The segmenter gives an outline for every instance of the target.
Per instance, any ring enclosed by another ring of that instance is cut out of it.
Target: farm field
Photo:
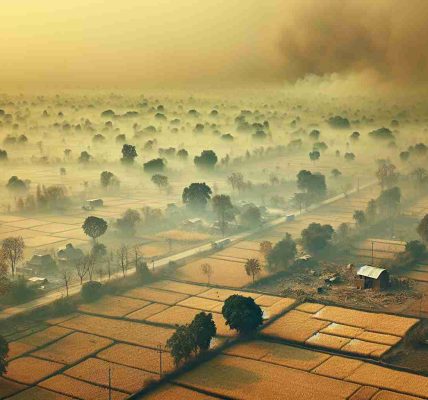
[[[359,360],[261,340],[256,340],[232,346],[221,355],[174,379],[175,384],[185,385],[186,395],[188,390],[202,390],[208,395],[250,399],[275,399],[282,398],[286,392],[287,399],[370,399],[419,400],[428,397],[428,378],[426,377],[375,365]],[[138,398],[145,399],[158,399],[161,394],[167,399],[171,398],[182,389],[167,383],[158,389]]]
[[[148,383],[160,379],[159,344],[164,350],[162,356],[163,373],[175,370],[173,360],[164,345],[173,332],[176,324],[189,323],[195,315],[203,310],[211,312],[219,332],[213,346],[221,345],[225,338],[236,336],[225,323],[221,310],[224,300],[232,294],[251,295],[262,307],[267,319],[288,309],[295,303],[294,299],[257,293],[185,283],[169,280],[163,280],[123,293],[119,296],[106,296],[95,302],[83,305],[76,313],[44,322],[38,330],[30,326],[27,333],[23,331],[10,342],[11,352],[9,370],[3,379],[0,400],[15,394],[18,399],[40,393],[48,398],[63,400],[70,398],[88,400],[105,399],[109,367],[113,373],[112,384],[114,399],[123,399],[145,387]]]
[[[332,349],[373,358],[380,358],[388,352],[403,339],[406,335],[419,321],[418,319],[397,316],[378,313],[371,313],[331,306],[318,307],[320,305],[302,304],[279,318],[263,330],[263,334],[270,337],[301,343],[322,348]]]

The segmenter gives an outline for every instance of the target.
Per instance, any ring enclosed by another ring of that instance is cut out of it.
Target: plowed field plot
[[[105,296],[96,302],[83,304],[79,306],[79,310],[83,312],[94,314],[116,317],[122,317],[126,315],[142,308],[146,306],[151,303],[149,301],[120,296]]]
[[[66,328],[61,327],[57,326],[53,326],[46,329],[25,337],[19,339],[19,342],[23,343],[30,346],[36,347],[40,347],[59,339],[73,332]]]
[[[181,306],[193,308],[206,311],[210,311],[217,307],[222,307],[224,302],[220,301],[214,300],[207,298],[198,297],[194,296],[184,300],[177,304]]]
[[[136,392],[144,387],[150,380],[157,379],[157,376],[151,373],[138,369],[105,361],[100,359],[90,358],[81,363],[65,371],[64,374],[86,382],[108,387],[109,383],[109,368],[111,372],[111,382],[112,388],[124,392],[131,394]]]
[[[216,253],[214,255],[218,257],[225,256],[233,257],[239,259],[243,259],[244,261],[251,258],[262,259],[262,255],[259,250],[244,249],[244,248],[237,247],[233,246],[235,247],[229,247],[223,250]]]
[[[3,399],[14,394],[19,392],[27,387],[27,386],[9,380],[2,377],[0,377],[0,399]]]
[[[54,362],[39,359],[32,357],[22,357],[14,360],[9,363],[5,377],[25,384],[33,384],[53,374],[65,366],[65,365]]]
[[[201,265],[206,264],[211,265],[213,272],[210,278],[210,283],[215,285],[235,287],[239,288],[248,284],[253,280],[246,274],[244,266],[245,260],[230,261],[212,258],[204,258],[199,260],[193,261],[178,269],[177,272],[177,279],[194,282],[207,284],[207,276],[201,271]]]
[[[165,280],[161,280],[163,281],[158,281],[147,285],[156,289],[161,289],[174,292],[186,294],[191,295],[197,295],[207,290],[207,287],[198,285],[194,285],[180,282]]]
[[[265,335],[327,348],[349,352],[365,356],[380,358],[402,339],[413,326],[418,323],[417,319],[403,317],[378,313],[371,313],[331,306],[322,307],[314,303],[305,303],[281,317],[263,330]],[[299,310],[312,311],[307,312]]]
[[[154,373],[159,374],[160,370],[160,356],[158,350],[125,344],[117,344],[104,350],[97,354],[98,358],[108,361]],[[162,360],[163,372],[171,372],[174,368],[173,359],[167,351],[162,353]]]
[[[26,390],[8,399],[12,400],[68,400],[72,400],[72,398],[38,387],[33,387]]]
[[[148,287],[143,287],[130,290],[123,294],[123,296],[128,297],[139,299],[142,299],[147,301],[161,303],[169,305],[173,305],[183,300],[189,296],[185,294],[155,289]]]
[[[251,297],[256,300],[258,298],[262,296],[262,294],[260,293],[255,293],[236,290],[225,289],[219,288],[212,288],[198,295],[201,297],[224,302],[227,298],[231,296],[236,294],[248,297]]]
[[[93,316],[83,315],[60,324],[71,329],[78,330],[96,335],[102,336],[126,343],[139,345],[156,348],[157,344],[165,344],[167,340],[172,334],[174,330],[169,328],[157,327],[137,322],[117,320]]]
[[[176,378],[176,381],[185,385],[217,394],[221,396],[228,396],[236,398],[255,399],[276,399],[283,398],[285,392],[288,400],[306,399],[314,400],[325,399],[346,399],[358,389],[359,385],[312,374],[308,372],[254,360],[223,355],[217,357],[193,370]]]
[[[145,320],[151,316],[163,311],[169,308],[169,306],[165,304],[153,303],[152,303],[137,311],[131,313],[126,316],[128,319],[141,321]]]
[[[84,400],[104,400],[109,398],[109,390],[105,388],[80,381],[64,375],[58,375],[40,383],[39,386],[66,395]],[[128,394],[113,390],[112,391],[112,400],[120,400],[128,398]]]
[[[112,344],[111,340],[97,336],[85,333],[76,332],[54,343],[34,352],[33,354],[38,357],[65,364],[72,364]]]
[[[201,311],[195,309],[179,306],[172,306],[165,310],[148,318],[147,317],[147,321],[169,325],[171,326],[188,324],[192,322],[193,318]]]
[[[36,347],[17,341],[13,342],[9,342],[9,348],[8,359],[9,361],[22,355],[36,349]]]
[[[189,389],[180,386],[169,384],[165,384],[159,388],[149,393],[143,397],[146,400],[214,400],[218,398]]]

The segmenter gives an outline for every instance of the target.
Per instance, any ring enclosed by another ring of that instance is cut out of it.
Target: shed
[[[380,291],[385,289],[389,287],[389,274],[386,269],[365,265],[358,269],[357,274],[355,281],[356,287],[359,289],[372,289]]]

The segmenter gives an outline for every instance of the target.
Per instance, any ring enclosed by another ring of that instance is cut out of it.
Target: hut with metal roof
[[[355,280],[355,284],[358,289],[373,289],[379,291],[383,290],[389,287],[390,280],[388,271],[386,269],[365,265],[358,269]]]

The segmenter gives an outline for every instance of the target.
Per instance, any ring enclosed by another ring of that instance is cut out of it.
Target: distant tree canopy
[[[82,151],[78,159],[78,162],[81,163],[87,163],[91,160],[92,156],[86,151]]]
[[[314,141],[318,140],[320,136],[320,131],[315,129],[313,130],[309,133],[309,138]]]
[[[316,150],[313,151],[309,153],[309,158],[313,161],[315,161],[319,159],[320,157],[320,152]]]
[[[155,158],[157,159],[153,159],[143,164],[144,171],[149,173],[156,172],[162,172],[165,168],[165,160],[161,158]]]
[[[4,375],[7,371],[7,367],[8,363],[7,358],[9,351],[9,347],[8,342],[2,337],[4,336],[0,336],[0,376]]]
[[[184,149],[181,149],[177,151],[177,157],[178,157],[183,160],[187,159],[189,155],[188,151]]]
[[[200,156],[195,156],[194,158],[194,162],[197,167],[205,169],[213,169],[215,166],[218,160],[217,156],[214,151],[210,150],[203,150]]]
[[[158,174],[156,174],[152,176],[151,180],[159,189],[166,188],[168,185],[168,177],[164,175]]]
[[[315,253],[320,251],[327,247],[333,236],[334,230],[331,225],[322,225],[318,223],[312,223],[301,232],[302,245],[307,251]]]
[[[221,194],[223,195],[217,195],[212,198],[212,202],[213,210],[219,219],[220,229],[224,236],[226,228],[228,221],[234,220],[234,211],[233,213],[234,208],[231,201],[230,196]]]
[[[88,216],[85,220],[82,226],[83,231],[86,235],[91,237],[94,241],[105,233],[108,227],[108,226],[107,222],[103,219],[98,217],[92,216]]]
[[[358,140],[360,137],[360,133],[356,131],[352,133],[349,138],[350,138],[351,141],[358,141]]]
[[[379,140],[388,140],[395,139],[395,137],[390,129],[383,127],[372,131],[368,134],[371,138]]]
[[[400,206],[401,196],[401,190],[397,187],[393,187],[393,188],[382,191],[378,198],[376,202],[379,212],[389,217],[396,215],[398,211]]]
[[[134,159],[138,156],[135,146],[128,144],[123,144],[122,151],[122,155],[121,162],[124,164],[132,164],[134,163]]]
[[[193,183],[189,186],[183,189],[182,198],[184,204],[190,208],[194,210],[203,210],[206,206],[211,197],[212,192],[210,187],[204,182],[202,183]]]
[[[353,214],[353,218],[358,226],[363,226],[366,221],[366,216],[364,211],[362,210],[355,210]]]
[[[112,172],[108,171],[103,171],[100,175],[100,182],[101,186],[106,188],[109,187],[116,187],[120,185],[120,181],[119,180]]]
[[[330,127],[338,129],[346,129],[350,128],[350,123],[348,119],[340,116],[333,116],[335,117],[330,117],[327,121],[327,122],[330,126]]]
[[[21,179],[20,179],[16,176],[12,176],[8,181],[8,182],[6,185],[7,189],[14,192],[23,192],[27,190],[28,188],[26,182]]]
[[[137,210],[127,209],[121,218],[117,219],[116,225],[118,229],[123,235],[128,236],[133,236],[135,233],[136,228],[136,224],[141,220],[141,216]]]
[[[255,205],[251,205],[247,207],[241,212],[240,219],[241,222],[244,226],[249,227],[256,227],[260,226],[261,222],[262,222],[260,209],[256,206]]]
[[[418,225],[417,230],[417,232],[421,238],[425,243],[428,243],[428,214],[426,214],[422,219]]]
[[[305,170],[301,170],[297,175],[297,185],[299,189],[304,191],[312,196],[316,198],[322,198],[326,196],[327,188],[324,175],[317,173],[313,174],[309,171]]]
[[[275,271],[287,268],[290,264],[294,260],[297,253],[296,243],[292,238],[290,234],[286,233],[285,238],[281,240],[274,245],[272,249],[267,255],[267,261],[269,269]]]
[[[226,321],[226,324],[232,329],[236,330],[241,334],[249,334],[255,331],[260,326],[263,324],[263,313],[260,307],[255,302],[253,298],[239,295],[233,295],[226,299],[222,308],[222,314]]]
[[[0,149],[0,161],[6,161],[8,158],[8,154],[6,150],[4,150]]]

